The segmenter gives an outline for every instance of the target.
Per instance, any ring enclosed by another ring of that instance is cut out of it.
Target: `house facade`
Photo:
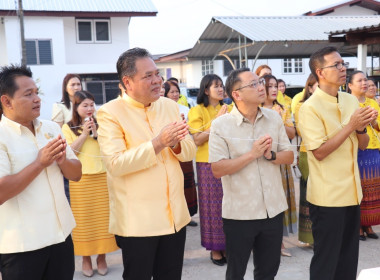
[[[116,97],[119,91],[115,64],[120,54],[129,48],[129,24],[132,16],[155,16],[157,12],[154,6],[150,0],[114,0],[111,4],[101,0],[81,1],[64,0],[60,1],[44,1],[40,3],[30,0],[24,0],[24,18],[25,42],[27,57],[27,64],[31,69],[42,94],[41,118],[51,119],[52,104],[61,100],[63,78],[68,73],[77,73],[83,78],[83,88],[93,93],[98,106]],[[0,65],[19,64],[21,60],[21,52],[20,25],[14,1],[6,0],[0,3]]]

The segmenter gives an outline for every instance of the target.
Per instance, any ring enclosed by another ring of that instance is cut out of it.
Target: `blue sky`
[[[130,47],[142,47],[147,49],[153,54],[166,54],[192,48],[210,21],[213,16],[298,16],[309,11],[313,11],[336,4],[342,3],[342,1],[328,0],[309,1],[305,0],[268,0],[264,1],[250,0],[152,0],[158,11],[157,17],[135,17],[131,19],[130,26]]]

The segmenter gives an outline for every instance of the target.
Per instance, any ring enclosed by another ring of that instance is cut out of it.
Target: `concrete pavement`
[[[182,278],[184,280],[195,280],[202,279],[208,280],[225,279],[225,274],[226,266],[220,267],[211,263],[209,256],[209,252],[200,246],[200,234],[199,227],[188,227]],[[302,246],[298,241],[296,235],[284,238],[285,246],[293,256],[291,257],[282,257],[279,271],[276,280],[305,280],[309,279],[309,267],[311,258],[313,253],[311,248]],[[358,270],[358,274],[362,269],[380,267],[380,240],[368,239],[360,242],[360,252]],[[122,279],[121,275],[123,270],[122,265],[121,252],[120,250],[106,256],[109,267],[109,273],[105,276],[101,276],[95,273],[92,279],[97,280],[117,280]],[[74,280],[82,280],[89,279],[81,274],[81,261],[80,257],[76,257],[76,270]],[[245,279],[253,279],[253,264],[251,255],[246,274]],[[373,230],[380,235],[380,226],[376,226]],[[193,220],[200,221],[196,215]],[[93,258],[93,263],[96,264],[95,258]]]

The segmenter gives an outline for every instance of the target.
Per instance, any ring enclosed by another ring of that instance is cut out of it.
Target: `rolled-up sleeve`
[[[223,137],[220,136],[219,127],[221,122],[220,120],[222,119],[216,119],[211,125],[209,141],[209,163],[217,162],[224,159],[229,159],[230,155],[229,157],[228,145],[226,141]]]
[[[157,164],[157,159],[152,142],[150,141],[145,142],[135,147],[128,149],[123,130],[119,123],[117,122],[115,117],[104,109],[101,108],[97,113],[97,117],[99,125],[98,134],[98,140],[101,152],[104,157],[104,161],[108,172],[114,176],[122,176],[142,170],[147,169]]]

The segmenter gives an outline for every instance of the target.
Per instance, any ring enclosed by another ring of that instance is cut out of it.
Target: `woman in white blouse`
[[[62,128],[62,125],[70,121],[72,117],[72,100],[75,92],[82,90],[81,80],[79,75],[75,74],[67,74],[64,78],[62,88],[62,97],[61,101],[53,104],[52,116],[52,120],[58,123]]]

